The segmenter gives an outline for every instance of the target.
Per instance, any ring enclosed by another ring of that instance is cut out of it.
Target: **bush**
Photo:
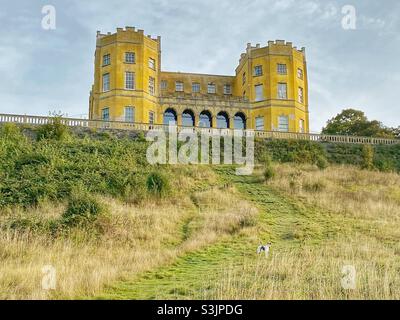
[[[0,137],[5,138],[8,140],[24,139],[20,129],[17,125],[10,123],[6,123],[0,126]]]
[[[374,169],[374,150],[372,146],[370,145],[363,145],[362,152],[362,161],[361,168],[364,169],[370,170]]]
[[[325,156],[322,156],[318,157],[318,158],[316,162],[317,167],[322,170],[326,169],[329,165],[328,161]]]
[[[263,173],[265,181],[267,182],[271,180],[275,177],[275,170],[273,166],[271,165],[270,165],[265,168]]]
[[[91,195],[86,192],[79,191],[73,194],[70,199],[66,210],[62,216],[63,224],[70,226],[74,226],[86,223],[90,223],[95,221],[99,215],[105,213],[105,208]]]
[[[158,172],[152,172],[154,173],[150,173],[147,179],[146,183],[148,192],[154,195],[160,196],[164,196],[169,193],[169,184],[168,180],[165,176]]]
[[[47,139],[51,139],[60,141],[64,139],[68,136],[68,130],[67,126],[62,123],[62,119],[61,116],[54,116],[51,122],[40,127],[37,132],[37,138],[38,140]]]
[[[315,164],[317,160],[321,155],[325,155],[325,151],[321,144],[315,142],[299,140],[271,140],[269,141],[257,139],[256,142],[256,153],[257,159],[261,160],[264,156],[266,152],[271,155],[273,160],[279,162],[294,162],[304,164]]]

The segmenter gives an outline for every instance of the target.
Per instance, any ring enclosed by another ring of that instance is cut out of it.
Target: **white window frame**
[[[259,85],[255,85],[255,101],[262,101],[264,100],[264,96],[263,91],[264,89],[262,84],[257,84]]]
[[[193,82],[192,85],[192,93],[200,93],[201,87],[200,88],[200,83],[196,82]]]
[[[183,81],[176,81],[175,84],[175,91],[178,92],[184,92],[184,85]]]
[[[155,93],[155,78],[150,76],[149,79],[149,93],[150,95],[154,95]]]
[[[255,130],[258,131],[264,131],[264,118],[263,116],[259,116],[255,118]]]
[[[216,94],[216,84],[212,83],[208,83],[207,88],[207,93],[210,94]]]
[[[155,62],[156,64],[155,59],[151,58],[150,59],[149,57],[148,65],[150,69],[154,70],[156,69]]]
[[[232,88],[231,84],[224,84],[224,94],[227,95],[231,95],[232,93]]]
[[[128,90],[135,90],[135,73],[131,71],[126,71],[125,74],[125,89]]]
[[[135,64],[136,56],[135,58],[135,53],[133,52],[125,52],[125,63],[131,64]]]
[[[102,66],[107,66],[111,64],[111,54],[106,54],[104,55],[103,56],[103,61]]]
[[[297,77],[302,80],[303,80],[303,70],[300,68],[298,68],[297,71]]]
[[[284,115],[280,115],[279,117],[278,115],[278,131],[283,132],[289,132],[289,116]]]
[[[300,133],[304,133],[305,132],[305,128],[303,127],[305,127],[305,123],[304,119],[300,119],[299,122],[299,131]]]
[[[286,75],[287,73],[287,65],[282,63],[278,63],[277,66],[277,73],[281,75]]]
[[[154,124],[154,121],[155,115],[153,111],[149,111],[149,124]]]
[[[107,92],[110,91],[110,73],[106,73],[102,75],[102,90],[103,92]]]
[[[304,91],[302,87],[298,87],[298,101],[299,103],[303,103],[304,101]]]
[[[279,83],[278,84],[278,99],[285,100],[287,100],[287,83],[283,83],[281,82]]]
[[[167,80],[162,80],[161,83],[161,90],[166,90],[168,86],[168,84]]]
[[[124,121],[127,122],[131,122],[131,123],[135,122],[135,107],[131,106],[125,106],[124,109]]]
[[[255,77],[259,76],[262,76],[263,72],[262,67],[262,65],[258,65],[254,67],[254,75]]]
[[[109,121],[110,119],[110,109],[109,107],[106,107],[102,108],[102,120],[105,121]]]

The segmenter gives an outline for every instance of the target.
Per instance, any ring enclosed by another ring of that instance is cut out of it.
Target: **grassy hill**
[[[153,299],[157,298],[264,299],[400,298],[399,253],[400,176],[396,173],[360,170],[356,167],[332,164],[323,171],[316,166],[319,154],[312,146],[292,147],[289,159],[283,160],[287,148],[282,141],[272,150],[275,175],[271,181],[265,182],[262,165],[250,176],[235,176],[232,166],[149,166],[145,158],[146,142],[140,137],[119,137],[99,132],[68,133],[62,128],[43,128],[23,134],[17,127],[7,125],[0,128],[0,252],[2,263],[0,267],[0,298],[12,299],[19,298],[90,298]],[[57,273],[57,290],[46,291],[41,289],[42,269],[46,265],[55,266]],[[341,288],[342,268],[345,264],[355,266],[357,273],[356,290],[345,290]],[[269,258],[256,255],[255,251],[260,242],[273,242]],[[259,155],[266,151],[258,146]]]

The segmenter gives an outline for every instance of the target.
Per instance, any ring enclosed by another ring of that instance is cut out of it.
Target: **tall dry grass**
[[[235,190],[214,188],[188,192],[195,185],[194,180],[199,176],[208,179],[208,183],[215,178],[208,170],[192,170],[192,179],[179,176],[176,184],[182,188],[169,198],[162,200],[148,199],[139,204],[126,204],[111,198],[98,198],[109,207],[109,215],[100,217],[96,223],[102,232],[96,232],[90,228],[77,227],[55,236],[42,230],[34,230],[37,223],[45,224],[61,217],[66,206],[43,203],[37,208],[26,211],[16,208],[3,211],[0,217],[1,232],[0,237],[0,299],[68,299],[98,295],[104,288],[118,280],[131,279],[139,273],[170,262],[186,252],[199,249],[219,239],[241,230],[245,226],[251,225],[257,212],[251,205],[242,202],[235,194]],[[41,284],[43,276],[42,269],[47,264],[56,268],[56,290],[43,290]],[[22,226],[16,229],[15,220]]]
[[[335,225],[324,224],[325,228],[334,228],[335,235],[315,244],[311,241],[291,246],[279,241],[273,245],[269,258],[263,256],[245,260],[238,266],[230,266],[221,271],[220,282],[204,285],[211,288],[201,297],[209,299],[400,299],[400,176],[395,173],[374,172],[346,166],[333,166],[325,170],[320,170],[312,166],[277,165],[275,178],[267,183],[288,197],[311,208],[316,208],[321,214],[317,217],[307,216],[308,222],[318,226],[335,219]],[[347,290],[342,287],[344,276],[342,268],[347,265],[354,266],[356,273],[354,290]]]

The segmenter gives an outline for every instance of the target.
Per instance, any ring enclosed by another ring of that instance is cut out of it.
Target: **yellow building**
[[[309,132],[307,68],[304,47],[300,51],[290,43],[282,40],[270,41],[266,47],[247,45],[246,52],[242,54],[234,76],[172,72],[161,71],[161,37],[153,38],[132,27],[118,28],[116,33],[102,34],[98,31],[95,58],[94,82],[90,95],[89,119],[157,124],[168,124],[172,122],[185,126],[198,126],[202,127],[250,129],[272,131]]]

